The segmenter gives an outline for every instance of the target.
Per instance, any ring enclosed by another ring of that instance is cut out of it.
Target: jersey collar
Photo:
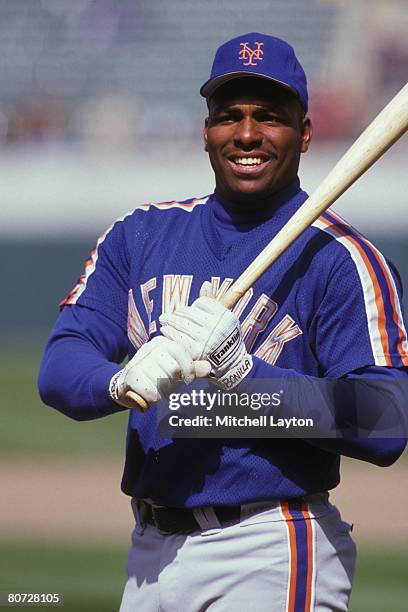
[[[298,177],[295,181],[266,200],[260,202],[255,201],[249,206],[244,206],[222,198],[216,193],[210,197],[204,208],[202,217],[203,223],[203,233],[211,249],[218,259],[222,260],[233,250],[239,249],[242,243],[248,247],[248,240],[257,242],[264,232],[266,227],[267,242],[275,235],[303,202],[307,196],[300,188],[300,182]]]

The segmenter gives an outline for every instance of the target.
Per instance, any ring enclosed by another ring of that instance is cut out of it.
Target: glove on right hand
[[[173,313],[167,313],[160,316],[161,332],[166,337],[185,347],[195,360],[208,360],[211,365],[211,376],[216,380],[218,384],[226,389],[231,389],[238,385],[250,371],[253,365],[251,356],[246,349],[239,320],[236,315],[207,293],[209,289],[209,283],[204,283],[200,296],[191,306],[181,307]]]

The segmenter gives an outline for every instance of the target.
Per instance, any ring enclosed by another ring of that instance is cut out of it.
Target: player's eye
[[[216,123],[230,123],[236,120],[233,113],[229,112],[223,112],[216,114],[213,118],[213,122]]]
[[[278,113],[264,112],[260,112],[262,113],[258,113],[256,117],[257,121],[261,122],[276,123],[282,123],[284,122],[283,117],[277,114]]]

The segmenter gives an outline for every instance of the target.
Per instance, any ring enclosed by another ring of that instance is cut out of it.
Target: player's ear
[[[204,149],[207,153],[208,149],[207,143],[208,133],[208,123],[209,119],[210,118],[206,117],[203,130]]]
[[[313,132],[312,122],[308,116],[305,116],[302,120],[302,132],[300,146],[300,152],[303,153],[307,152],[312,138]]]

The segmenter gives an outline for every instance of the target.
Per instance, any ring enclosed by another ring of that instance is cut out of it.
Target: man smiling
[[[400,303],[400,278],[377,249],[333,212],[324,213],[243,296],[231,313],[214,298],[220,297],[307,198],[297,177],[300,155],[308,150],[312,134],[305,74],[291,46],[280,39],[252,32],[229,41],[218,49],[210,78],[200,89],[209,106],[203,137],[215,175],[215,193],[204,198],[142,206],[118,221],[101,237],[86,266],[85,273],[62,304],[62,310],[47,345],[38,381],[42,400],[77,420],[98,418],[130,407],[122,490],[131,497],[136,523],[127,566],[128,576],[121,607],[121,612],[214,611],[295,612],[347,610],[354,570],[355,550],[348,526],[328,500],[328,491],[338,485],[341,454],[386,467],[395,461],[406,447],[404,438],[342,437],[334,428],[343,420],[357,429],[356,414],[404,414],[405,400],[384,383],[395,380],[407,381],[408,343]],[[304,408],[310,395],[324,432],[335,431],[332,437],[196,439],[161,439],[157,433],[156,410],[153,405],[187,383],[183,393],[194,395],[199,376],[207,393],[221,393],[220,389],[260,393],[267,381],[279,379],[278,389],[296,388],[289,401],[271,405],[270,416],[294,422],[305,417]],[[370,399],[342,394],[340,384],[329,394],[321,393],[321,380],[347,382],[369,379]],[[132,389],[152,405],[147,413],[138,413],[125,393]]]
[[[206,122],[204,132],[205,148],[209,155],[216,179],[216,191],[219,196],[238,202],[250,202],[262,200],[294,181],[297,176],[300,154],[307,152],[312,134],[310,118],[305,117],[305,110],[292,92],[265,79],[252,77],[250,83],[244,76],[228,82],[215,91],[209,99],[209,116]]]

